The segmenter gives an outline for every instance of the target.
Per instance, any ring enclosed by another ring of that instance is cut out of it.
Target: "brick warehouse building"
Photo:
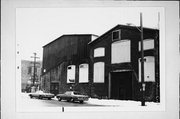
[[[140,54],[141,56],[140,47],[140,32],[136,27],[121,25],[116,26],[99,37],[93,35],[68,35],[64,35],[43,47],[43,67],[42,86],[47,92],[58,93],[62,93],[70,89],[79,91],[82,93],[87,94],[91,97],[107,98],[111,99],[132,100],[140,100],[141,94],[140,89],[141,85],[139,77],[140,75]],[[144,53],[146,61],[144,64],[145,68],[146,96],[146,100],[153,101],[159,101],[159,77],[159,30],[155,29],[144,28]],[[93,36],[97,39],[92,40],[92,36]]]
[[[55,94],[59,93],[63,93],[68,90],[77,90],[84,93],[84,94],[88,94],[89,90],[88,78],[89,50],[88,43],[98,37],[96,35],[86,34],[76,34],[74,35],[64,35],[51,42],[44,46],[43,47],[43,66],[42,75],[42,89],[46,92],[50,92]]]
[[[140,78],[141,74],[141,66],[140,59],[141,55],[140,48],[140,43],[141,37],[140,32],[137,27],[121,25],[118,25],[113,28],[95,40],[89,43],[90,49],[90,56],[91,60],[90,71],[90,82],[91,87],[90,92],[92,96],[95,95],[102,97],[105,97],[110,99],[133,100],[140,100],[141,96],[140,88],[141,88]],[[159,80],[159,30],[146,28],[143,28],[144,34],[143,32],[144,38],[144,56],[145,60],[144,65],[145,78],[144,78],[146,85],[145,95],[145,99],[149,101],[155,101],[159,102],[160,95]]]

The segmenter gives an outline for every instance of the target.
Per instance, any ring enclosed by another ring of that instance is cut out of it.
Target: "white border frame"
[[[142,117],[145,119],[159,118],[166,119],[172,119],[178,118],[179,107],[178,98],[179,89],[178,91],[179,83],[179,74],[180,70],[179,65],[179,43],[178,39],[179,35],[179,29],[177,24],[179,23],[178,15],[179,15],[178,1],[166,2],[154,2],[150,1],[142,2],[130,2],[106,1],[108,2],[101,1],[97,1],[89,2],[91,1],[84,2],[80,1],[74,2],[72,1],[64,2],[56,0],[54,1],[47,0],[43,1],[43,5],[41,0],[34,1],[22,0],[18,0],[10,1],[2,0],[2,27],[2,46],[1,50],[2,50],[1,64],[2,68],[1,73],[1,89],[1,115],[2,119],[13,119],[11,118],[20,119],[38,119],[42,118],[44,119],[61,117],[62,118],[78,117],[79,118],[93,118],[102,117],[103,119],[116,118],[124,118],[129,119]],[[166,81],[160,83],[162,89],[160,90],[165,90],[161,99],[166,97],[166,102],[161,102],[166,104],[166,110],[162,111],[158,111],[144,112],[140,111],[122,112],[114,112],[114,110],[109,111],[105,113],[97,110],[93,113],[75,113],[50,113],[21,113],[17,112],[16,107],[16,92],[20,90],[16,86],[16,84],[19,79],[16,77],[18,74],[18,70],[16,73],[16,68],[21,65],[14,60],[19,57],[16,55],[17,47],[15,36],[15,9],[23,7],[71,7],[69,6],[76,7],[110,7],[108,6],[115,7],[160,7],[164,8],[164,14],[160,17],[165,17],[165,21],[163,22],[163,26],[162,31],[166,34],[160,33],[161,39],[166,42],[160,43],[160,48],[165,47],[165,49],[160,51],[163,56],[160,60],[161,66],[165,69],[161,69],[161,73],[165,73],[165,75],[159,77]],[[166,30],[165,32],[164,24],[165,24]]]

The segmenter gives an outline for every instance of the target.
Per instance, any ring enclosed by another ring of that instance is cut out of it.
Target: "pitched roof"
[[[123,25],[119,24],[117,25],[106,32],[94,40],[88,43],[90,45],[91,45],[103,39],[101,38],[104,37],[107,33],[112,32],[114,29],[119,28],[126,29],[137,30],[141,28],[136,26]],[[159,30],[157,29],[149,28],[143,27],[144,30]]]

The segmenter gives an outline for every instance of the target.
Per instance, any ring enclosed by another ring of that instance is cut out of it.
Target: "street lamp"
[[[142,13],[140,13],[140,27],[139,29],[136,25],[132,25],[134,26],[140,31],[141,35],[141,61],[140,59],[141,63],[141,84],[142,88],[141,86],[142,97],[141,102],[141,106],[145,106],[145,98],[144,97],[145,93],[145,89],[144,74],[144,60],[145,62],[144,57],[144,52],[143,39],[144,39],[143,36],[143,28],[142,17]],[[127,24],[130,25],[132,24]]]

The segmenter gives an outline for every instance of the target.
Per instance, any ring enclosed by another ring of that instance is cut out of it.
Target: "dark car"
[[[50,100],[52,98],[54,98],[54,94],[49,93],[45,93],[42,91],[38,91],[34,93],[30,93],[29,95],[31,99],[32,98],[34,97],[40,99],[46,98]]]
[[[73,101],[71,102],[79,101],[81,103],[85,102],[83,101],[88,101],[89,99],[90,98],[86,95],[83,95],[76,91],[67,91],[63,94],[60,94],[56,95],[56,97],[59,101],[64,100],[69,101],[67,102]]]

